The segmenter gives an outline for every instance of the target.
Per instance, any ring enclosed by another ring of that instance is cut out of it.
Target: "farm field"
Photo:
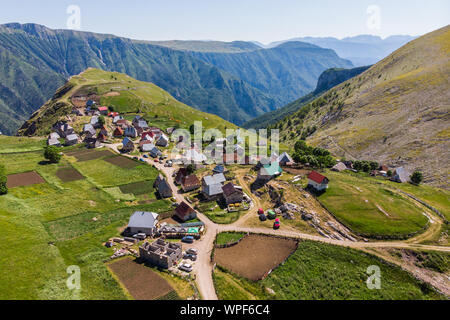
[[[63,168],[59,169],[56,173],[56,176],[62,180],[64,182],[69,182],[81,180],[85,179],[86,178],[82,175],[75,169],[71,167],[65,167],[67,168]]]
[[[9,153],[28,152],[37,151],[42,149],[45,144],[45,140],[41,137],[32,138],[24,137],[20,138],[0,135],[0,153],[3,154]]]
[[[410,237],[416,233],[421,232],[427,225],[428,219],[423,214],[425,208],[418,207],[412,200],[395,192],[390,188],[386,187],[368,179],[362,179],[346,173],[338,173],[327,171],[326,175],[330,180],[329,187],[326,192],[318,197],[319,201],[339,220],[356,233],[369,238],[405,238]]]
[[[345,299],[376,300],[445,299],[429,287],[415,279],[408,273],[372,255],[352,249],[317,242],[301,241],[296,250],[283,265],[273,271],[268,277],[261,281],[255,282],[242,278],[237,275],[219,268],[213,273],[219,298],[224,300],[243,299],[309,300],[341,300]],[[381,271],[381,290],[368,290],[365,280],[370,276],[366,273],[367,267],[374,265],[379,266]]]
[[[9,175],[7,177],[7,187],[10,188],[25,186],[26,186],[45,183],[45,182],[40,175],[33,171],[29,171],[31,172],[20,173]]]
[[[293,240],[288,240],[279,238],[255,235],[251,235],[246,237],[236,245],[227,248],[215,249],[214,260],[217,264],[226,269],[241,276],[254,281],[260,280],[271,270],[275,268],[287,258],[290,254],[296,250],[297,246],[297,242]]]
[[[173,289],[167,281],[149,268],[142,264],[140,264],[133,260],[128,258],[124,258],[108,264],[108,269],[110,269],[123,285],[135,300],[154,300],[165,296],[174,291]]]
[[[119,201],[95,183],[95,179],[84,172],[78,171],[77,177],[83,180],[68,181],[76,173],[71,169],[71,165],[84,164],[94,161],[104,161],[100,159],[77,162],[76,158],[64,156],[58,164],[48,164],[43,158],[43,150],[27,152],[13,152],[3,153],[4,147],[0,144],[0,163],[5,165],[7,175],[29,172],[36,172],[42,180],[40,184],[11,187],[8,193],[0,198],[0,232],[2,233],[0,267],[2,278],[0,282],[0,299],[130,299],[104,265],[104,261],[112,255],[113,250],[103,246],[104,242],[110,238],[118,235],[134,211],[141,210],[153,211],[163,214],[172,210],[171,203],[157,200],[145,205],[137,205],[131,202]],[[82,290],[78,292],[68,291],[66,285],[67,276],[66,268],[71,265],[76,265],[81,268],[82,278]],[[155,168],[141,169],[150,178],[156,173]],[[104,171],[105,179],[115,180],[109,171]],[[146,180],[135,174],[136,182]],[[12,136],[8,147],[14,145]],[[119,170],[126,170],[119,167],[113,166]]]

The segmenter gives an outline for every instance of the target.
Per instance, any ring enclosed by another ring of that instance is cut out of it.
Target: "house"
[[[109,133],[107,128],[104,124],[100,129],[100,133],[104,135],[106,137],[110,136],[109,135]]]
[[[118,115],[117,115],[113,117],[113,122],[114,124],[118,124],[118,121],[123,120],[124,120],[122,116]]]
[[[162,156],[162,152],[155,146],[152,144],[151,143],[151,148],[149,152],[150,156],[154,158],[158,158],[158,157]],[[145,146],[147,146],[146,144]]]
[[[161,268],[167,269],[176,265],[182,258],[182,246],[180,243],[176,243],[166,242],[162,239],[158,239],[157,241],[152,243],[146,242],[141,246],[139,247],[139,251],[140,257],[149,263],[153,265],[157,266]]]
[[[145,140],[141,140],[139,143],[139,147],[142,153],[143,152],[149,152],[153,147],[154,146],[151,141]]]
[[[181,182],[181,185],[184,192],[188,192],[200,188],[201,184],[200,181],[196,175],[188,175],[183,178]]]
[[[86,107],[89,107],[90,108],[96,105],[96,102],[92,100],[88,100],[86,103]]]
[[[346,165],[342,162],[338,162],[335,166],[333,166],[331,170],[336,172],[340,172],[344,171],[348,169]]]
[[[97,148],[101,147],[101,144],[99,140],[95,138],[91,137],[89,137],[84,140],[84,141],[86,144],[87,148]]]
[[[389,167],[386,165],[382,165],[379,167],[379,171],[383,171],[387,173],[389,171]]]
[[[327,189],[328,187],[329,179],[326,177],[315,171],[312,171],[308,176],[308,187],[312,188],[316,191],[322,191]]]
[[[146,131],[141,134],[141,139],[143,140],[154,141],[155,137],[155,134],[154,133],[150,131]]]
[[[128,127],[126,127],[124,131],[124,135],[127,137],[136,138],[138,135],[137,131],[134,127],[130,126]]]
[[[179,185],[181,185],[183,179],[188,175],[187,170],[186,168],[180,168],[176,174],[174,179],[176,184]]]
[[[65,145],[68,146],[74,145],[78,144],[79,140],[79,137],[75,134],[71,134],[67,136],[66,135],[65,141]]]
[[[79,109],[75,107],[73,107],[72,110],[72,114],[75,114],[77,116],[83,116],[83,114],[80,109]]]
[[[263,165],[259,170],[257,179],[261,181],[268,181],[279,175],[281,175],[282,171],[282,170],[278,162],[275,161],[270,164]]]
[[[83,131],[82,133],[88,137],[92,137],[96,135],[96,131],[93,125],[91,124],[85,124],[83,127]]]
[[[98,111],[99,111],[101,115],[106,115],[104,116],[108,115],[108,107],[104,106],[100,106],[102,107],[98,107]]]
[[[97,140],[100,142],[105,142],[107,139],[107,135],[106,135],[102,132],[100,132],[97,137]]]
[[[74,130],[71,126],[66,123],[58,122],[54,127],[53,129],[58,133],[61,138],[65,138],[69,135],[74,134]]]
[[[124,129],[129,126],[129,122],[125,119],[119,119],[121,120],[117,120],[115,124],[118,126],[122,127]]]
[[[181,202],[183,203],[179,204],[175,210],[174,215],[175,216],[181,220],[183,222],[194,219],[198,216],[197,215],[194,209],[187,204],[186,202]]]
[[[391,180],[392,181],[400,183],[406,183],[410,181],[410,177],[411,175],[407,170],[402,167],[398,167],[400,168],[396,168],[392,175]]]
[[[227,205],[231,204],[240,203],[243,201],[243,197],[244,195],[242,191],[242,190],[237,189],[232,183],[229,183],[222,187],[224,199]]]
[[[196,148],[192,148],[189,150],[187,150],[183,156],[183,162],[186,163],[201,163],[207,160],[206,156],[196,150],[194,149]]]
[[[287,164],[294,163],[294,160],[292,158],[288,153],[285,152],[279,156],[277,160],[280,165],[282,166],[286,166]]]
[[[57,140],[61,138],[59,134],[55,132],[51,132],[48,138],[49,139],[55,139]]]
[[[114,119],[114,118],[119,116],[119,113],[117,112],[109,112],[108,115],[108,117],[110,117]]]
[[[221,172],[220,174],[216,174],[211,176],[205,176],[202,180],[202,192],[206,199],[210,200],[218,198],[223,194],[222,185],[226,180],[225,176]]]
[[[157,141],[156,145],[162,147],[167,147],[169,143],[169,139],[166,135],[162,134]]]
[[[156,233],[156,229],[159,215],[153,212],[135,211],[130,218],[126,231],[126,233],[131,234],[145,233],[148,236],[152,236]]]
[[[217,165],[213,170],[214,173],[225,173],[227,171],[225,167],[222,165]]]
[[[123,129],[121,127],[117,127],[114,131],[113,136],[116,137],[123,137],[124,133]]]
[[[173,196],[172,190],[169,184],[165,178],[161,175],[159,175],[155,181],[154,186],[154,188],[156,188],[161,198],[169,198]]]
[[[140,116],[136,116],[133,120],[132,125],[136,128],[140,128],[144,130],[147,130],[149,127],[146,121]]]
[[[348,160],[346,161],[341,161],[346,165],[347,169],[353,169],[353,161]]]
[[[132,141],[127,137],[125,137],[122,142],[123,148],[122,147],[123,152],[130,152],[134,151],[135,146],[134,145],[133,141]]]
[[[98,128],[102,126],[101,125],[99,121],[99,116],[93,116],[90,121],[90,123],[94,128]]]
[[[49,137],[47,141],[47,144],[50,146],[61,147],[61,143],[60,143],[59,139],[57,139]]]

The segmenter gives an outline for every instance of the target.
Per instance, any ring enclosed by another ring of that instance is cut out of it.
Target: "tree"
[[[362,169],[363,171],[368,173],[369,172],[370,172],[371,167],[369,163],[365,161],[364,161],[362,165]]]
[[[8,193],[7,182],[6,171],[4,166],[2,165],[0,165],[0,195],[4,195]]]
[[[189,164],[186,169],[187,170],[187,174],[190,175],[194,173],[195,171],[195,165],[193,164]]]
[[[195,127],[193,123],[189,128],[190,133],[193,134],[195,133]]]
[[[411,176],[410,178],[411,182],[417,185],[419,185],[423,180],[423,174],[419,171],[415,171]]]
[[[98,119],[99,124],[102,126],[104,126],[106,122],[105,118],[104,116],[100,116]]]
[[[59,163],[61,156],[57,147],[53,146],[47,146],[44,151],[44,157],[52,163]]]
[[[387,176],[390,177],[392,177],[393,173],[391,170],[388,170],[387,172]]]

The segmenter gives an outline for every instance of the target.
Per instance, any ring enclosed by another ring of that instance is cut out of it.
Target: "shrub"
[[[57,147],[53,146],[48,146],[45,148],[44,155],[45,159],[49,160],[52,163],[59,163],[61,156]]]
[[[3,195],[8,193],[7,182],[6,171],[4,166],[2,165],[0,165],[0,195]]]
[[[423,174],[419,171],[415,171],[411,176],[410,178],[411,182],[417,185],[419,185],[423,180]]]

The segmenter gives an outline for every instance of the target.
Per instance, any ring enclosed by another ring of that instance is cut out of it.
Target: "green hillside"
[[[282,141],[288,144],[294,144],[300,135],[306,135],[309,144],[324,147],[332,151],[337,156],[352,159],[376,160],[393,167],[404,166],[409,170],[418,169],[425,173],[425,182],[449,189],[448,180],[450,151],[449,113],[450,103],[449,79],[450,65],[450,25],[417,39],[409,43],[363,73],[331,89],[275,125],[282,133]]]
[[[156,124],[162,128],[173,127],[188,128],[195,121],[202,121],[204,128],[217,128],[223,131],[227,128],[236,128],[236,126],[215,115],[205,113],[190,107],[173,98],[170,94],[153,84],[136,80],[127,75],[114,72],[108,72],[96,69],[89,69],[79,75],[72,77],[63,87],[59,88],[52,99],[36,112],[29,120],[25,122],[19,131],[19,135],[40,136],[48,134],[54,123],[61,119],[66,119],[73,109],[71,98],[82,93],[94,93],[101,97],[100,101],[102,105],[109,106],[124,115],[129,114],[131,118],[136,114],[141,114],[153,124]]]

